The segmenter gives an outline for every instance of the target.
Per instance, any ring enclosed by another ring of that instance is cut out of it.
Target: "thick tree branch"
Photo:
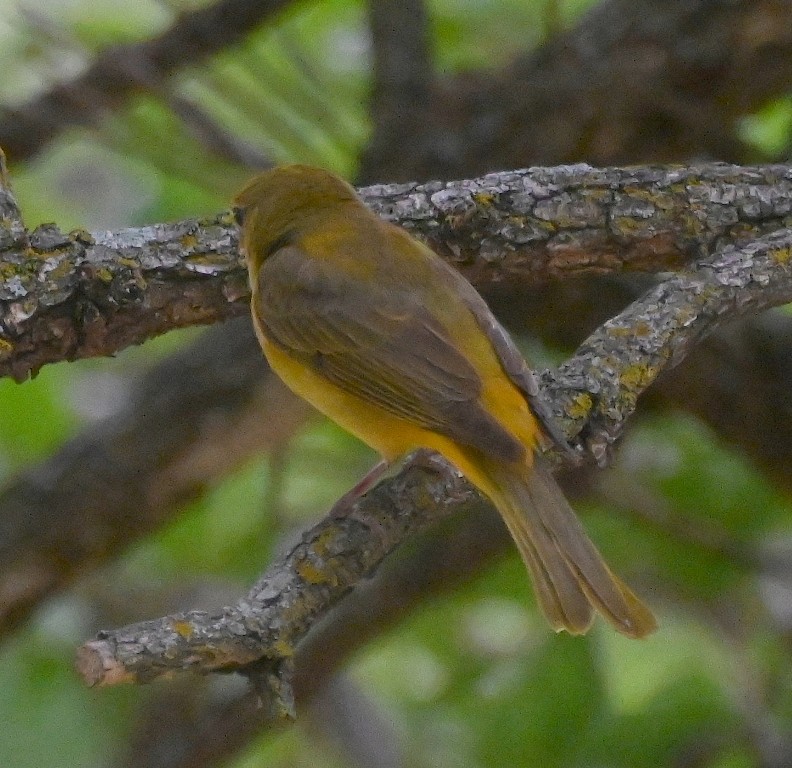
[[[187,613],[104,633],[81,648],[79,669],[91,685],[150,680],[165,673],[188,668],[203,672],[241,668],[266,657],[272,664],[265,678],[289,708],[290,696],[289,662],[296,646],[312,625],[401,542],[455,509],[485,502],[481,496],[444,462],[423,455],[396,478],[386,480],[347,509],[338,510],[305,534],[302,541],[281,562],[274,564],[243,600],[219,614]],[[663,368],[675,365],[702,335],[734,316],[792,300],[792,230],[768,235],[740,248],[728,244],[712,260],[657,286],[592,335],[556,375],[550,390],[564,393],[553,401],[562,403],[570,436],[582,430],[593,412],[597,421],[587,436],[601,457],[636,407],[638,397]]]
[[[191,221],[95,235],[79,230],[64,236],[54,225],[43,225],[29,235],[29,245],[2,253],[3,280],[0,284],[0,372],[21,381],[34,374],[47,362],[110,354],[174,328],[213,322],[246,313],[249,296],[246,277],[237,252],[236,232],[229,215],[212,220]]]
[[[660,271],[675,268],[725,242],[743,240],[787,225],[792,207],[792,168],[783,165],[748,167],[709,164],[687,168],[595,169],[585,165],[503,172],[468,181],[376,186],[361,190],[365,202],[376,212],[411,229],[467,274],[480,287],[507,281],[526,284],[556,278],[632,270]],[[0,374],[23,380],[48,362],[109,354],[173,328],[229,318],[246,312],[248,293],[245,271],[237,255],[236,229],[228,214],[213,218],[91,235],[80,231],[63,236],[53,225],[40,228],[3,254],[4,281],[0,287]]]
[[[370,112],[374,130],[365,154],[377,157],[390,153],[401,135],[417,131],[419,126],[412,123],[420,119],[428,104],[433,73],[429,44],[430,35],[428,14],[424,0],[368,0],[368,14],[373,53],[373,83]],[[368,166],[364,157],[361,165]]]

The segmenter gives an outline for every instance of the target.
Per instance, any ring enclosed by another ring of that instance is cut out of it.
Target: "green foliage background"
[[[536,612],[523,568],[513,554],[464,589],[425,606],[398,628],[357,654],[347,671],[397,735],[409,766],[614,766],[702,765],[711,768],[745,768],[761,765],[756,730],[768,737],[792,738],[792,671],[788,641],[762,603],[757,574],[719,551],[682,540],[622,510],[586,508],[586,524],[614,567],[639,584],[659,614],[662,630],[645,642],[628,642],[600,625],[585,640],[551,635]],[[235,593],[250,583],[285,535],[323,512],[373,461],[369,452],[332,425],[316,422],[293,443],[285,456],[255,459],[114,565],[41,608],[31,623],[0,646],[0,765],[15,768],[108,766],[122,752],[134,721],[158,688],[88,691],[71,671],[74,648],[97,629],[97,600],[111,603],[128,595],[158,596],[208,583]],[[275,160],[315,161],[352,177],[368,132],[366,113],[368,66],[364,8],[355,2],[310,3],[202,68],[178,75],[179,90]],[[160,100],[142,96],[96,131],[73,131],[28,165],[10,169],[28,225],[54,218],[62,228],[98,229],[149,223],[220,210],[249,171],[206,153]],[[746,547],[790,536],[790,506],[741,460],[690,418],[667,416],[637,424],[625,442],[617,475],[664,505],[679,519],[705,523]],[[0,100],[21,102],[110,43],[146,38],[171,23],[174,11],[197,4],[78,0],[65,3],[0,1]],[[57,449],[62,440],[111,410],[143,370],[196,332],[172,334],[116,358],[50,366],[25,385],[0,380],[0,480]],[[436,0],[430,4],[437,66],[446,71],[504,64],[512,54],[540,41],[547,2]],[[346,756],[310,729],[300,726],[259,739],[232,766],[342,766]],[[761,155],[789,145],[792,102],[784,99],[746,121],[743,129]],[[587,3],[559,2],[561,22],[570,23]],[[724,628],[725,614],[739,616],[740,626]],[[97,597],[109,583],[112,595]]]

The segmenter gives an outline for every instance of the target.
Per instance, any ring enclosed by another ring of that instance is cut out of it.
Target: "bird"
[[[273,168],[253,177],[234,199],[233,211],[240,228],[240,246],[247,262],[251,293],[251,313],[256,334],[272,370],[298,395],[375,450],[387,466],[420,447],[440,453],[493,502],[510,533],[529,572],[539,606],[553,630],[583,635],[598,613],[619,632],[631,638],[644,638],[658,626],[651,611],[606,564],[551,474],[543,449],[553,444],[571,450],[540,391],[537,380],[511,338],[473,286],[459,272],[405,230],[381,218],[367,208],[351,185],[328,170],[294,163]]]

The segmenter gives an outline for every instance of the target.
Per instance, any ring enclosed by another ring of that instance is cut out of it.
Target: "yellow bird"
[[[566,447],[542,400],[534,378],[514,344],[473,287],[460,274],[405,231],[382,220],[366,208],[350,185],[325,170],[292,164],[267,171],[252,179],[234,200],[252,291],[252,316],[257,335],[271,367],[293,391],[380,453],[388,463],[419,447],[437,450],[493,501],[508,528],[530,573],[537,599],[552,628],[578,634],[586,632],[598,610],[621,634],[641,638],[657,628],[653,615],[634,593],[608,568],[537,453],[548,438]]]

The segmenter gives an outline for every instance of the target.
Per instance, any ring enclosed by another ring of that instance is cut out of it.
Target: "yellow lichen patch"
[[[638,201],[661,211],[671,211],[682,206],[679,198],[679,189],[675,192],[659,188],[626,187],[624,191],[626,199]]]
[[[626,338],[634,336],[634,331],[632,327],[626,326],[612,326],[608,328],[608,335],[613,338]]]
[[[682,308],[675,313],[674,319],[677,325],[681,327],[686,327],[696,320],[698,316],[698,312],[688,308]],[[701,305],[705,304],[709,297],[708,292],[702,291],[699,297],[691,297]]]
[[[68,235],[70,239],[85,245],[95,245],[95,240],[91,233],[82,228],[77,228],[69,232]]]
[[[96,277],[101,281],[108,284],[112,281],[113,277],[113,273],[109,268],[105,267],[100,267],[96,272]]]
[[[189,233],[184,235],[180,238],[180,242],[184,249],[187,250],[194,249],[198,244],[198,239],[193,233]]]
[[[48,277],[53,280],[57,280],[68,276],[72,270],[73,266],[72,262],[68,259],[63,259],[48,273]]]
[[[193,635],[193,628],[190,622],[182,620],[176,620],[171,622],[171,627],[181,638],[188,639]]]
[[[629,390],[643,390],[653,382],[656,377],[658,372],[656,368],[652,366],[644,364],[634,364],[624,369],[620,375],[620,383]]]
[[[645,222],[641,220],[627,216],[614,216],[611,221],[611,226],[612,230],[620,235],[625,236],[634,235],[642,232],[646,230],[647,226]]]
[[[566,407],[566,413],[572,418],[576,420],[583,418],[589,415],[593,407],[593,401],[591,395],[585,392],[579,392],[573,399],[571,404]]]
[[[333,528],[329,528],[323,532],[314,540],[312,547],[313,550],[319,557],[324,558],[328,556],[328,545],[334,542],[338,536],[337,531]]]
[[[783,248],[776,250],[772,253],[772,257],[778,264],[785,265],[789,262],[792,257],[792,249],[788,248]]]
[[[27,247],[25,250],[25,256],[29,261],[45,262],[57,255],[57,251],[41,251],[31,247]]]
[[[327,572],[313,563],[306,559],[301,561],[296,565],[296,569],[301,578],[308,584],[315,585],[325,583],[330,583],[334,581],[332,574]]]
[[[279,639],[273,644],[272,649],[278,658],[288,658],[294,655],[294,646],[290,643],[283,639]]]
[[[25,266],[16,264],[9,261],[0,262],[0,278],[4,280],[8,280],[14,277],[23,275],[27,270]]]
[[[5,339],[0,339],[0,360],[4,360],[11,356],[14,350],[14,345],[9,341]]]
[[[639,337],[646,337],[652,334],[652,329],[650,325],[643,321],[638,321],[635,325],[619,326],[612,326],[608,328],[608,333],[611,338],[616,338],[621,339]]]
[[[473,194],[472,197],[477,204],[486,206],[491,205],[495,198],[493,194],[489,192],[480,191]]]

